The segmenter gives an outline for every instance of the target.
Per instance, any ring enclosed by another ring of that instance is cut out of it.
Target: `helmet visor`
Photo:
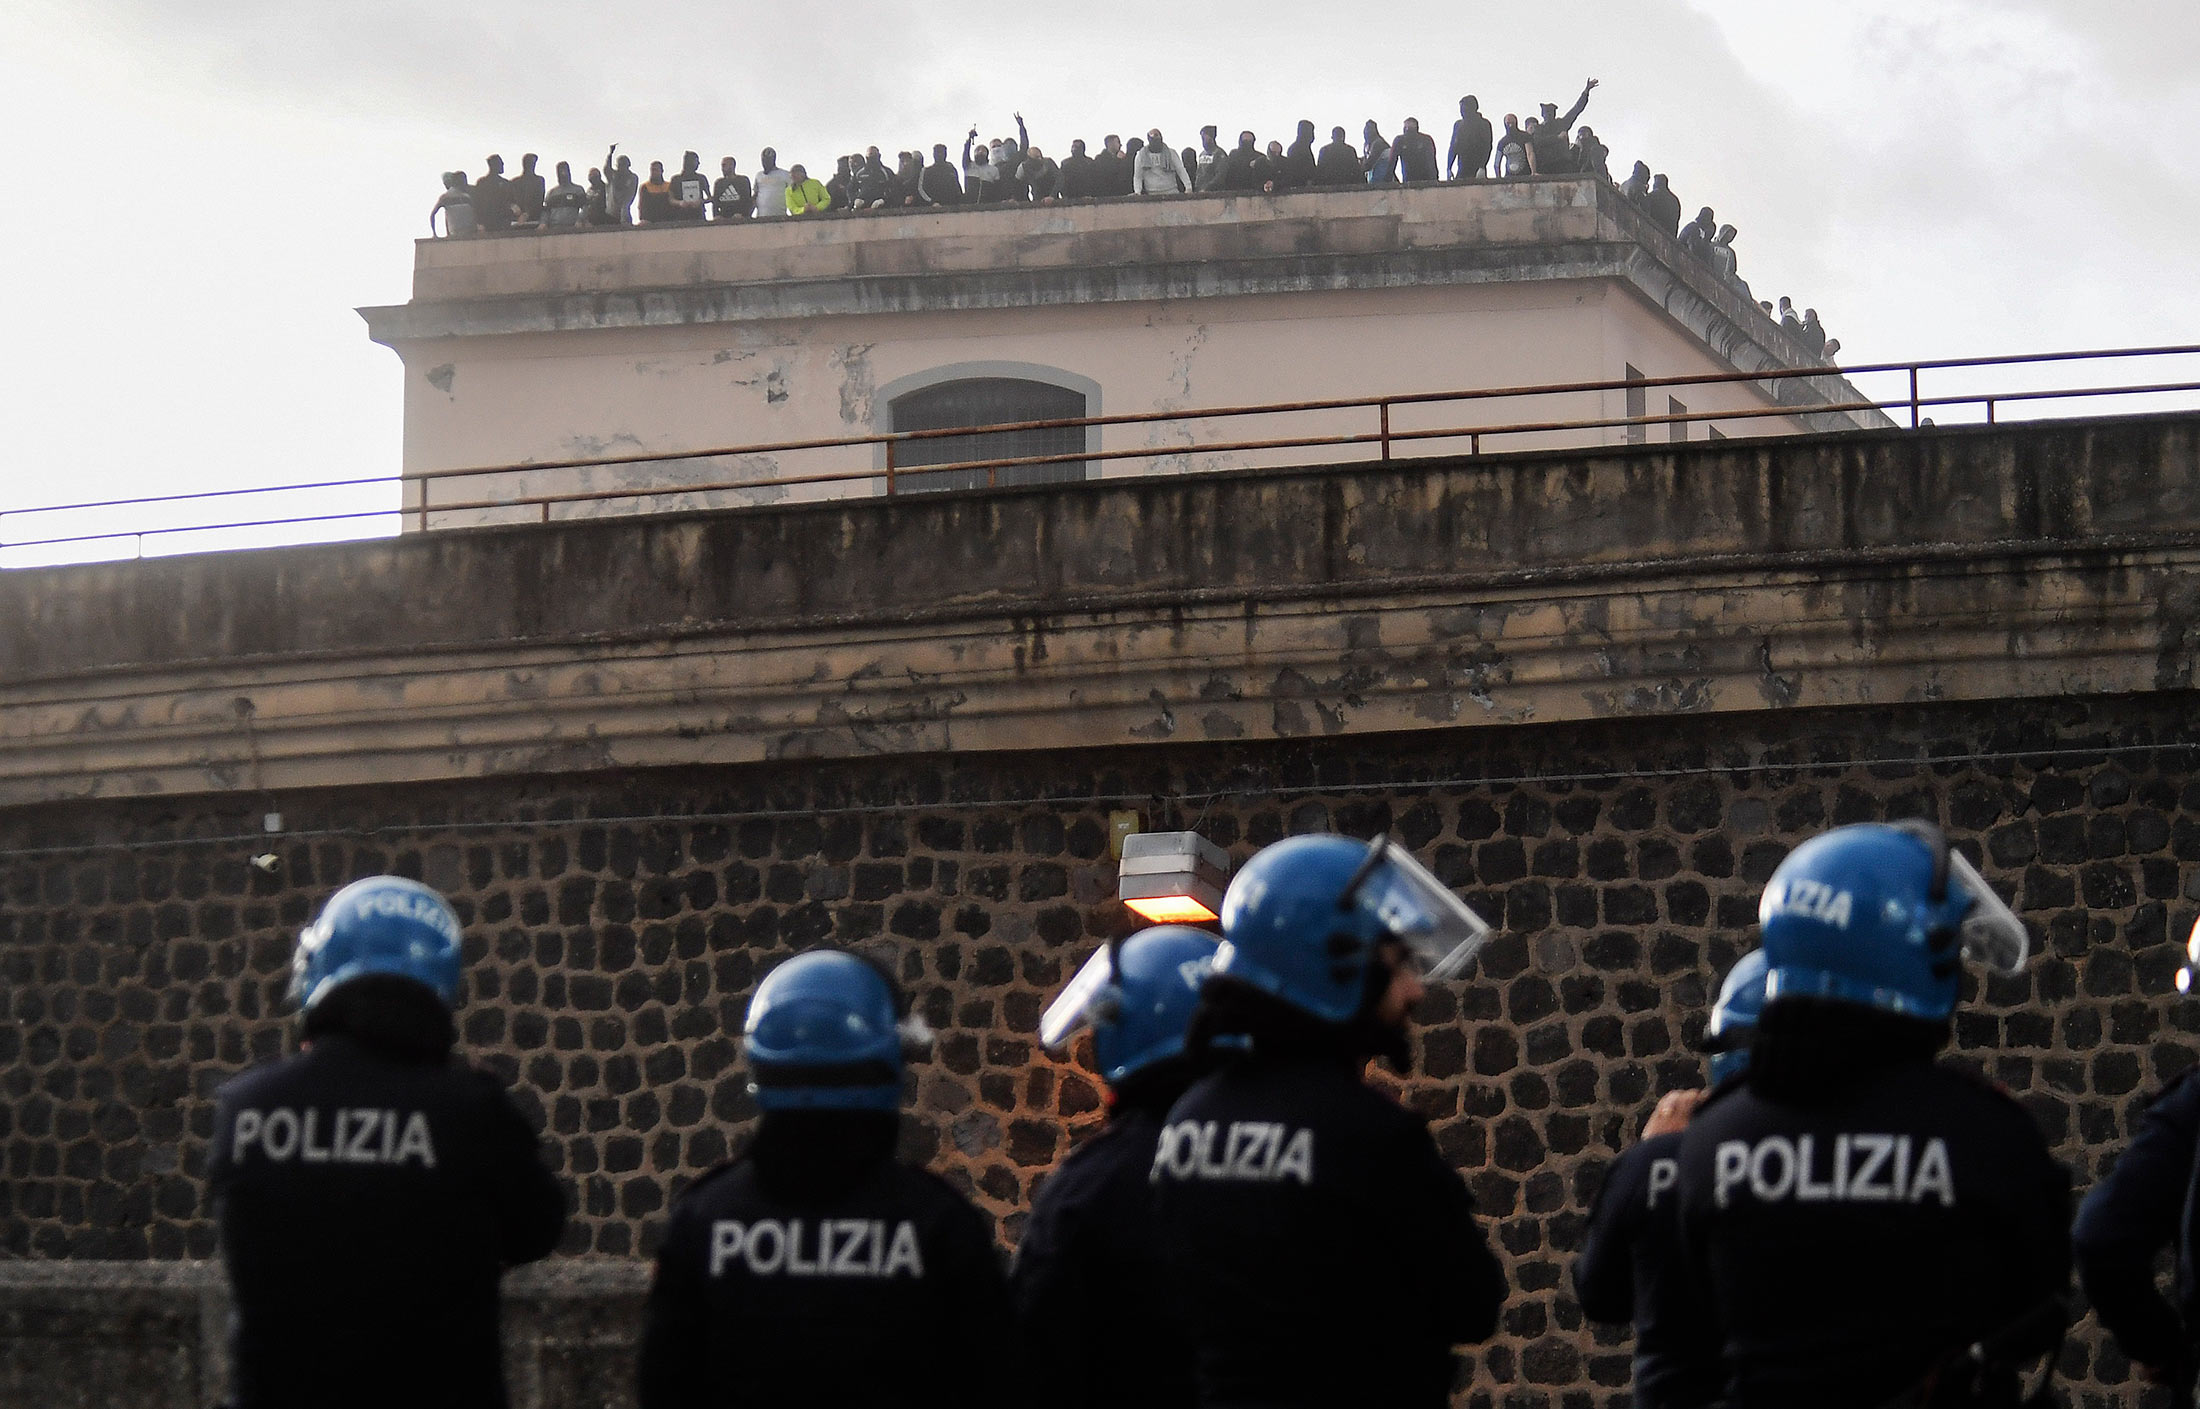
[[[1363,878],[1348,892],[1343,902],[1378,920],[1390,937],[1404,945],[1426,979],[1450,979],[1461,975],[1494,929],[1386,835],[1372,840],[1369,862],[1363,869]]]
[[[1117,992],[1114,984],[1111,946],[1102,945],[1086,962],[1040,1018],[1039,1037],[1043,1047],[1059,1051],[1081,1028],[1103,1019],[1117,1001]]]
[[[2001,975],[2014,975],[2022,970],[2030,953],[2030,935],[2022,920],[2013,912],[1961,853],[1951,849],[1948,856],[1950,874],[1975,901],[1958,928],[1964,958]]]
[[[1735,1050],[1749,1046],[1754,1038],[1755,1022],[1733,1019],[1725,1009],[1716,1009],[1712,1015],[1696,1048],[1699,1052],[1714,1053]]]

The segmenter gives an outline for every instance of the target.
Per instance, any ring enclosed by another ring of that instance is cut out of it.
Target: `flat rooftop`
[[[1089,200],[1060,203],[831,214],[785,220],[606,229],[417,241],[412,301],[361,310],[376,341],[394,344],[422,339],[861,313],[1189,298],[1319,290],[1614,277],[1630,281],[1740,370],[1807,365],[1807,354],[1738,289],[1721,280],[1600,177],[1567,176],[1496,182]]]

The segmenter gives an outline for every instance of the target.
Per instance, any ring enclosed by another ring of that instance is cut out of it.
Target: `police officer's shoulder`
[[[1968,1065],[1943,1060],[1934,1062],[1930,1068],[1948,1091],[1989,1119],[2045,1148],[2045,1138],[2036,1119],[2006,1086]]]
[[[1046,1177],[1043,1187],[1066,1189],[1103,1181],[1112,1168],[1139,1143],[1137,1132],[1119,1123],[1113,1123],[1098,1131],[1072,1149]],[[1157,1128],[1149,1128],[1148,1134],[1158,1134]]]
[[[303,1060],[303,1054],[292,1054],[257,1064],[233,1076],[218,1089],[218,1097],[237,1105],[248,1105],[263,1101],[291,1083]]]
[[[2007,1087],[1968,1062],[1944,1060],[1934,1061],[1932,1068],[1939,1076],[1958,1089],[1970,1093],[1982,1094],[2021,1113],[2024,1109]]]
[[[707,1168],[673,1199],[673,1211],[677,1213],[725,1189],[729,1178],[747,1162],[745,1154],[738,1153]]]
[[[1748,1087],[1749,1071],[1745,1066],[1709,1088],[1695,1109],[1700,1112],[1715,1102],[1727,1099]]]
[[[926,1203],[947,1210],[960,1210],[983,1223],[984,1218],[970,1198],[942,1176],[920,1165],[897,1162],[889,1166],[894,1176],[904,1190]]]
[[[2160,1109],[2167,1113],[2200,1111],[2200,1066],[2180,1073],[2169,1081],[2148,1103],[2149,1109]]]
[[[1686,1132],[1686,1128],[1646,1137],[1619,1153],[1610,1163],[1599,1186],[1599,1199],[1604,1198],[1604,1191],[1642,1183],[1646,1180],[1648,1167],[1661,1159],[1674,1159],[1678,1157]]]

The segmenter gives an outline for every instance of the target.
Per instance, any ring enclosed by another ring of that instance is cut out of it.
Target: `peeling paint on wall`
[[[444,363],[433,368],[425,373],[426,380],[439,391],[448,394],[455,381],[456,364]]]
[[[831,356],[832,368],[840,380],[840,417],[844,424],[868,430],[873,423],[876,383],[870,360],[873,343],[836,347]]]

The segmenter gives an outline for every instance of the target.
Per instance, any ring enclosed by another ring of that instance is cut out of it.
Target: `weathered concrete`
[[[25,571],[0,577],[0,804],[86,796],[235,791],[776,758],[1278,738],[1636,715],[2142,691],[2190,684],[2200,590],[2200,418],[2172,416],[1145,481],[484,530],[346,545]]]
[[[210,1409],[220,1403],[228,1381],[228,1289],[218,1262],[0,1261],[0,1404],[48,1409]],[[633,1403],[633,1364],[647,1282],[647,1266],[633,1260],[569,1259],[518,1270],[505,1278],[505,1362],[513,1409],[611,1409]]]

